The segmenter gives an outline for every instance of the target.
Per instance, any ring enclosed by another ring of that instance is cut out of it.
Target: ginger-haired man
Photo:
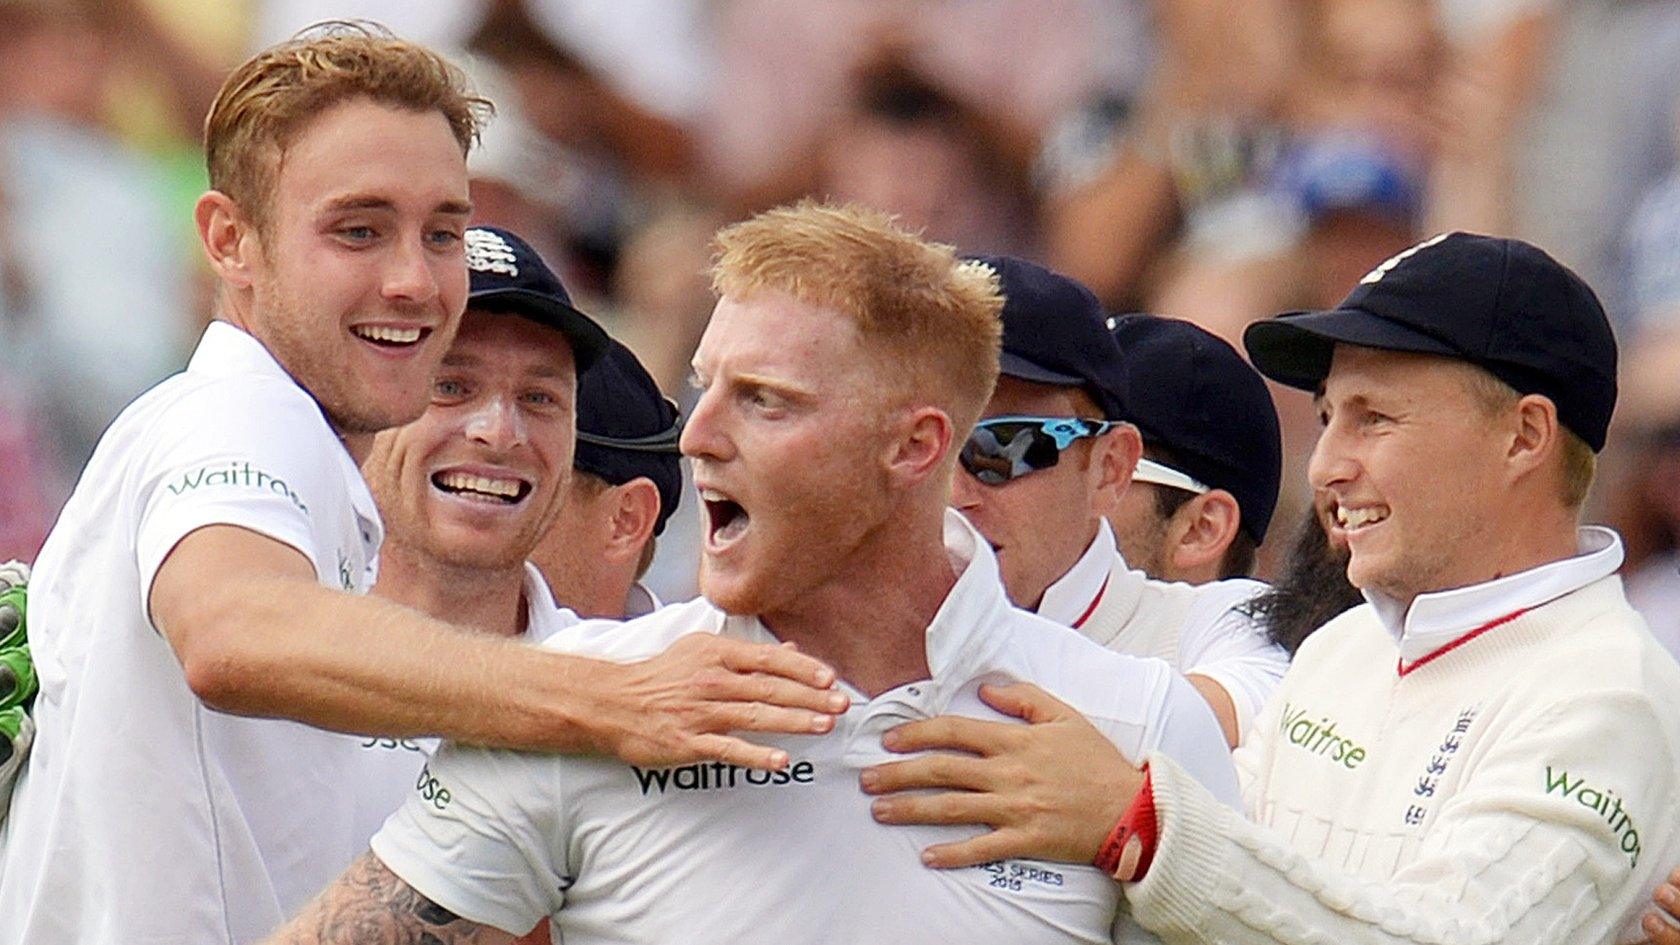
[[[550,640],[577,651],[623,658],[658,649],[686,633],[792,643],[834,665],[854,703],[832,732],[777,740],[797,761],[777,777],[721,765],[634,767],[615,761],[444,747],[432,760],[421,791],[374,837],[373,849],[274,940],[342,943],[379,934],[449,942],[505,942],[550,915],[558,938],[575,943],[614,941],[1108,941],[1124,921],[1116,887],[1096,869],[1011,861],[954,874],[924,870],[913,853],[915,843],[962,838],[962,830],[929,827],[910,838],[873,824],[855,781],[861,767],[884,758],[878,734],[899,721],[946,712],[992,718],[983,683],[1031,678],[1079,705],[1129,757],[1153,746],[1183,760],[1219,793],[1232,789],[1227,750],[1211,713],[1193,689],[1164,664],[1110,653],[1070,629],[1009,606],[990,547],[946,502],[959,445],[989,398],[997,370],[1000,299],[993,274],[864,210],[806,203],[765,213],[720,232],[714,283],[721,297],[693,362],[701,395],[681,438],[706,508],[701,598],[626,624],[588,624]]]

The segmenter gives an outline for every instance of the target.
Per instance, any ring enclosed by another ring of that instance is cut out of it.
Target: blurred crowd
[[[0,0],[0,555],[31,558],[103,427],[139,391],[179,367],[210,312],[210,279],[196,248],[190,206],[203,187],[201,120],[225,73],[251,52],[324,18],[366,18],[454,55],[499,110],[471,164],[478,219],[529,235],[591,311],[639,354],[671,397],[687,397],[687,363],[713,302],[701,272],[717,225],[808,193],[877,205],[960,249],[1031,257],[1087,283],[1113,312],[1144,311],[1190,319],[1235,342],[1245,324],[1284,310],[1333,306],[1372,266],[1429,234],[1454,229],[1525,237],[1572,266],[1600,291],[1616,325],[1623,355],[1622,400],[1590,514],[1627,536],[1629,593],[1666,643],[1680,642],[1680,50],[1680,3],[1654,0],[588,0]],[[1302,468],[1317,429],[1306,397],[1278,394],[1285,438],[1284,519],[1311,514]],[[697,527],[690,501],[664,539],[649,582],[666,600],[692,593]],[[1282,549],[1262,548],[1260,577],[1276,569]]]

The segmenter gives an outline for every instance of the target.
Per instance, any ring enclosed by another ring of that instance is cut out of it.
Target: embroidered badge
[[[474,228],[466,230],[464,237],[466,260],[469,268],[477,272],[498,273],[516,279],[519,274],[514,250],[502,236],[490,230]]]

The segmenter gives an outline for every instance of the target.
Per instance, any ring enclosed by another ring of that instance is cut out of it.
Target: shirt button
[[[921,696],[921,690],[915,686],[908,686],[906,692],[912,696]]]

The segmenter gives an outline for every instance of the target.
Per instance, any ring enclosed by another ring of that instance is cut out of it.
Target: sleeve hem
[[[476,897],[453,882],[446,871],[438,869],[421,857],[413,854],[382,831],[372,838],[370,845],[372,850],[385,866],[416,891],[438,905],[467,920],[492,927],[516,937],[529,933],[540,922],[542,917],[532,920],[513,911]]]

